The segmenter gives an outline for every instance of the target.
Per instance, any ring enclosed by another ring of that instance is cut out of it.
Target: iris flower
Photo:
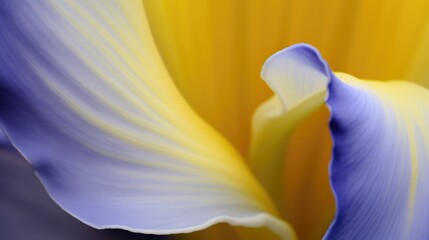
[[[29,167],[23,164],[23,158],[29,163],[49,195],[63,210],[89,226],[99,229],[117,228],[145,234],[165,235],[193,232],[209,228],[206,232],[171,236],[176,238],[313,239],[323,237],[330,239],[429,239],[427,201],[429,197],[427,169],[429,157],[429,91],[418,84],[400,80],[390,81],[361,80],[346,73],[334,73],[316,48],[307,44],[297,44],[274,53],[262,66],[261,76],[269,88],[256,81],[260,61],[283,45],[297,40],[309,42],[319,47],[335,68],[368,78],[407,78],[425,85],[427,55],[425,29],[428,3],[398,3],[371,1],[328,2],[299,1],[284,2],[194,1],[37,1],[24,0],[0,2],[0,120],[3,169],[9,169],[2,177],[20,180],[20,176],[6,173],[23,170],[29,176]],[[33,209],[49,199],[42,197],[17,203],[12,199],[22,199],[31,191],[42,191],[32,178],[28,186],[4,184],[1,191],[17,194],[2,196],[2,217],[4,225],[27,220],[10,205],[28,206],[28,217],[50,215]],[[113,240],[124,232],[96,232],[77,224],[73,229],[83,229],[82,236]],[[20,231],[13,227],[2,229],[3,238],[13,238],[11,231]],[[37,226],[18,226],[31,232],[39,231]],[[381,14],[376,24],[365,15]],[[53,235],[57,232],[77,232],[66,228],[50,230]],[[413,27],[403,23],[399,18],[412,18]],[[397,36],[388,41],[382,36]],[[395,28],[387,28],[385,24],[394,24]],[[347,31],[351,22],[356,26]],[[320,10],[334,8],[331,12]],[[330,27],[318,28],[319,24]]]

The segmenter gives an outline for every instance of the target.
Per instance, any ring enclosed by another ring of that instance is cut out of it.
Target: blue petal
[[[337,212],[336,217],[325,237],[327,239],[428,239],[429,208],[425,206],[429,197],[427,169],[429,164],[429,91],[412,83],[401,81],[380,82],[367,80],[363,81],[346,74],[340,73],[333,74],[316,49],[307,45],[297,45],[275,54],[267,68],[278,75],[267,80],[275,93],[285,95],[300,91],[300,99],[294,99],[289,96],[278,96],[284,106],[297,103],[294,108],[299,108],[304,102],[298,103],[312,94],[316,85],[323,89],[323,85],[305,84],[310,82],[300,74],[296,75],[288,73],[289,77],[282,71],[291,67],[284,63],[293,63],[295,72],[323,72],[329,80],[327,104],[331,112],[330,128],[334,144],[333,155],[330,170],[330,176],[337,203]],[[306,86],[298,91],[295,86]],[[282,92],[282,86],[290,86]],[[313,78],[318,79],[323,82],[323,78]]]
[[[285,238],[293,235],[287,224],[275,217],[276,211],[267,195],[251,174],[240,157],[230,144],[195,114],[180,95],[163,64],[152,38],[141,1],[29,1],[4,1],[0,6],[0,119],[1,126],[13,144],[31,164],[50,195],[64,210],[91,226],[98,228],[120,228],[143,233],[166,234],[195,231],[220,222],[251,227],[268,226]]]
[[[429,195],[428,187],[429,179],[427,172],[429,157],[428,147],[429,143],[429,91],[417,85],[411,83],[398,81],[386,82],[361,82],[353,77],[345,74],[337,74],[338,78],[332,78],[330,86],[330,95],[328,102],[332,112],[331,131],[335,145],[331,167],[332,184],[336,193],[338,204],[338,212],[336,220],[331,227],[327,237],[334,239],[366,238],[383,239],[429,239],[429,231],[427,227],[429,216],[429,210],[426,206]]]
[[[151,236],[123,231],[101,230],[97,230],[87,226],[69,215],[63,211],[51,200],[34,174],[30,166],[8,142],[6,138],[3,138],[4,141],[0,148],[0,239],[21,239],[44,240],[54,240],[58,239],[67,240],[85,239],[100,240],[145,239],[167,240],[167,236]],[[0,131],[0,138],[2,135],[2,131]]]

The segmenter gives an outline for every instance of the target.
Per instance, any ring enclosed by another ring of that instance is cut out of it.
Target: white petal
[[[283,180],[283,165],[285,148],[291,133],[298,124],[310,114],[323,105],[325,97],[330,71],[326,64],[318,53],[311,46],[304,44],[298,44],[273,54],[265,63],[261,73],[262,79],[266,81],[275,94],[274,96],[262,104],[255,112],[253,117],[251,155],[252,166],[257,176],[262,182],[277,202],[281,205],[282,199],[281,185]]]

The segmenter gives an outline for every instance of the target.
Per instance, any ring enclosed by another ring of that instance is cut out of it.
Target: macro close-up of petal
[[[0,27],[4,33],[1,37],[1,44],[9,47],[1,49],[1,82],[1,102],[0,111],[2,127],[11,142],[31,164],[50,195],[63,209],[91,226],[99,228],[121,228],[142,233],[163,234],[180,233],[198,230],[219,222],[256,227],[267,225],[285,238],[293,235],[286,223],[275,217],[276,211],[269,198],[229,143],[202,121],[186,104],[175,89],[162,64],[151,39],[144,21],[141,5],[122,4],[118,2],[109,2],[109,6],[100,7],[96,2],[75,1],[68,3],[23,1],[18,4],[2,4],[2,17],[8,17]],[[87,19],[87,24],[82,24],[77,16]],[[115,25],[120,19],[127,27]],[[110,22],[111,29],[104,26]]]
[[[333,78],[330,88],[330,95],[328,102],[332,112],[332,117],[330,125],[334,143],[333,158],[331,165],[331,179],[338,203],[338,211],[336,219],[328,233],[328,237],[332,239],[368,238],[403,239],[429,239],[429,231],[426,227],[429,219],[429,211],[425,205],[429,196],[428,186],[429,180],[428,172],[429,148],[429,90],[412,83],[401,81],[378,82],[374,81],[361,81],[347,74],[337,74],[338,78]]]
[[[429,237],[429,232],[426,227],[429,216],[425,203],[429,196],[427,186],[429,179],[427,170],[429,157],[429,90],[413,83],[402,81],[377,81],[361,80],[344,73],[332,73],[318,51],[309,45],[301,44],[283,50],[270,57],[265,64],[262,75],[283,104],[278,106],[286,110],[296,101],[290,100],[291,89],[300,96],[301,101],[296,104],[308,105],[308,100],[319,92],[323,92],[327,80],[329,81],[326,102],[331,113],[330,128],[334,144],[332,160],[330,167],[330,178],[337,203],[337,211],[335,219],[327,233],[326,239],[425,239]],[[284,87],[291,84],[296,86],[285,90]],[[307,73],[310,77],[302,76],[301,72]]]
[[[0,190],[1,194],[0,203],[0,235],[1,239],[37,239],[54,240],[58,239],[71,240],[81,239],[102,240],[121,240],[125,239],[142,240],[169,240],[168,236],[150,236],[133,233],[123,230],[98,230],[86,225],[68,214],[57,206],[50,198],[43,188],[40,182],[33,173],[31,168],[24,158],[7,142],[4,135],[0,131],[1,140],[6,140],[1,142],[0,149],[0,168],[3,172],[0,176]]]
[[[408,239],[412,240],[429,239],[429,209],[425,206],[428,196],[429,175],[429,92],[427,60],[429,56],[429,2],[423,1],[310,0],[236,1],[111,0],[99,1],[77,0],[0,0],[0,239],[11,240],[89,239],[206,240]]]

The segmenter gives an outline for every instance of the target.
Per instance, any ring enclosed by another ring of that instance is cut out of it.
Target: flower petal
[[[304,44],[283,50],[282,58],[274,59],[278,64],[267,65],[274,72],[281,72],[289,68],[285,62],[299,62],[294,69],[304,69],[310,73],[316,71],[324,73],[326,79],[330,80],[327,103],[331,113],[330,129],[334,143],[333,156],[331,163],[330,176],[337,202],[337,215],[325,237],[329,239],[425,239],[429,237],[429,232],[426,227],[429,216],[429,212],[425,206],[429,195],[427,188],[428,177],[424,170],[428,168],[429,152],[429,91],[412,83],[400,81],[383,82],[359,80],[349,75],[341,73],[334,75],[315,49]],[[283,107],[294,104],[294,99],[286,95],[299,91],[297,83],[306,82],[305,77],[297,75],[290,78],[278,77],[269,78],[269,84],[282,100]],[[285,91],[281,91],[284,85],[292,87]],[[302,104],[306,109],[304,100]],[[289,54],[296,52],[300,54]]]
[[[336,239],[367,238],[382,239],[425,239],[429,237],[429,230],[425,227],[429,219],[429,212],[426,206],[429,193],[427,186],[429,180],[426,170],[429,159],[429,90],[408,82],[398,81],[387,82],[361,81],[351,76],[344,74],[337,74],[338,78],[332,78],[330,86],[330,96],[327,102],[332,111],[331,130],[335,145],[331,167],[331,178],[333,187],[337,196],[338,210],[336,219],[326,237]]]
[[[251,159],[253,168],[259,178],[272,195],[275,195],[279,202],[281,201],[281,196],[279,196],[283,169],[282,165],[284,161],[284,151],[292,130],[306,117],[317,109],[323,104],[328,83],[327,70],[323,64],[320,64],[319,57],[309,45],[300,44],[279,52],[270,57],[265,63],[261,72],[261,76],[276,94],[260,106],[255,112],[253,118],[252,134]]]
[[[219,0],[211,1],[180,0],[174,1],[144,0],[149,20],[158,46],[167,66],[170,70],[178,87],[194,109],[233,143],[242,154],[248,154],[250,143],[250,119],[257,106],[273,94],[259,78],[260,67],[268,56],[278,49],[297,42],[307,42],[317,47],[334,69],[350,73],[360,77],[380,79],[404,78],[407,70],[415,64],[417,77],[424,76],[425,84],[429,86],[428,62],[429,50],[428,26],[429,0],[400,1],[368,0],[294,0],[244,1]],[[325,106],[298,125],[288,142],[288,150],[284,161],[287,168],[291,167],[295,170],[285,170],[285,179],[282,191],[288,193],[288,203],[295,202],[301,204],[290,208],[288,212],[302,230],[294,228],[303,239],[321,239],[323,232],[313,238],[316,224],[312,219],[330,218],[323,216],[327,208],[335,208],[334,202],[325,170],[328,165],[330,150],[330,138],[329,129],[325,127],[329,113]],[[417,56],[416,62],[409,60]],[[307,199],[321,199],[316,202]],[[224,116],[230,117],[226,122]]]
[[[51,200],[34,174],[30,166],[11,145],[6,143],[0,146],[0,190],[0,239],[25,239],[40,240],[59,239],[68,240],[85,239],[102,240],[139,239],[155,239],[162,240],[172,239],[167,236],[151,236],[116,230],[97,230],[83,224],[63,211]],[[4,133],[0,130],[0,137]]]
[[[423,0],[403,1],[365,0],[293,0],[247,1],[243,2],[227,0],[203,1],[188,0],[172,1],[144,0],[157,45],[179,88],[192,107],[239,148],[242,153],[247,154],[250,136],[248,120],[258,105],[271,94],[258,77],[261,65],[267,57],[276,50],[297,42],[306,42],[318,47],[333,68],[359,76],[386,79],[403,76],[410,67],[411,59],[415,53],[427,54],[429,49],[416,47],[420,41],[427,45],[429,38],[422,38],[426,31],[429,11],[429,1]],[[422,70],[427,69],[426,64],[429,59],[422,58]],[[233,116],[229,121],[224,121],[224,115]],[[209,86],[211,91],[201,91]]]
[[[268,196],[251,174],[232,146],[194,113],[179,94],[167,72],[153,42],[141,1],[105,1],[101,2],[75,1],[21,1],[16,2],[3,2],[0,6],[0,99],[0,118],[2,127],[12,143],[32,165],[41,181],[52,197],[62,208],[85,223],[97,228],[121,228],[137,232],[163,234],[186,232],[202,229],[219,222],[252,227],[268,226],[284,238],[294,237],[287,224],[274,217],[276,212]]]

